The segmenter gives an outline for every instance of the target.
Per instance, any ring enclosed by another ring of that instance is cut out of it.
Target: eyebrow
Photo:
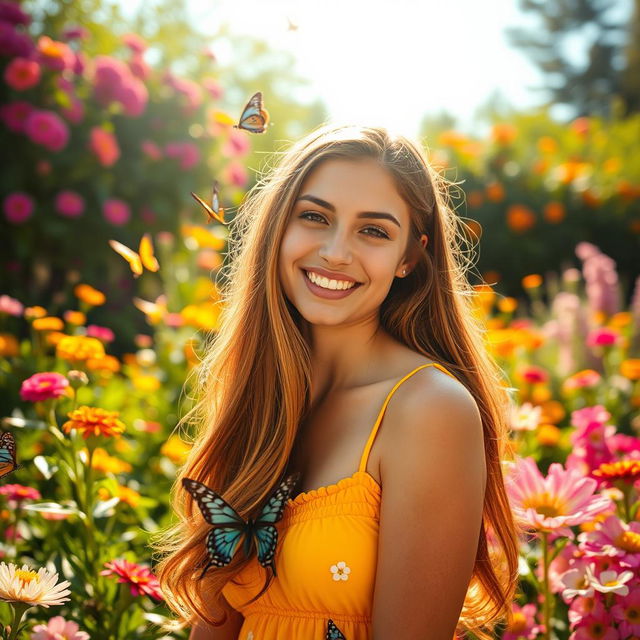
[[[365,218],[386,219],[401,227],[400,223],[397,218],[389,213],[385,212],[364,211],[357,214],[357,218]],[[301,200],[308,200],[334,213],[336,212],[335,206],[328,202],[316,196],[309,194],[301,195],[296,199],[296,203]]]

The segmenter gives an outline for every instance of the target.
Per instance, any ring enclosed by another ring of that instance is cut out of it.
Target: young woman
[[[175,629],[193,625],[190,640],[317,640],[343,637],[349,640],[449,640],[467,629],[486,640],[498,621],[509,617],[517,583],[518,533],[505,492],[501,462],[506,457],[508,396],[499,369],[484,348],[482,328],[473,315],[473,290],[465,275],[471,261],[464,257],[461,224],[449,203],[448,182],[431,167],[419,145],[379,127],[325,125],[290,147],[268,179],[258,184],[238,212],[230,239],[230,264],[220,326],[208,346],[199,370],[196,406],[184,418],[198,426],[192,450],[177,479],[171,501],[181,521],[164,533],[156,547],[165,554],[156,568],[167,602],[180,618]],[[228,565],[211,568],[199,579],[210,527],[180,480],[191,478],[213,489],[245,520],[256,517],[282,480],[297,471],[300,478],[277,523],[276,578],[258,562],[255,550],[247,557],[239,550]]]

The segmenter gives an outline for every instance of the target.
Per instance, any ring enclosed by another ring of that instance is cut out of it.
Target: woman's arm
[[[435,385],[432,377],[427,385],[421,382],[397,410],[391,424],[393,447],[383,453],[381,464],[382,494],[378,554],[373,607],[373,640],[424,640],[451,640],[462,608],[474,565],[482,522],[486,475],[482,420],[475,400],[464,386],[450,379],[443,379]]]
[[[207,624],[198,621],[192,628],[189,640],[237,640],[244,618],[238,611],[229,605],[224,596],[222,596],[223,604],[223,610],[226,611],[228,618],[224,625],[219,627],[213,627]],[[212,612],[216,618],[220,617],[220,612]]]

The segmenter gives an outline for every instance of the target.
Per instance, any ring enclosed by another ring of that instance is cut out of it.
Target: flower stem
[[[548,538],[548,534],[545,530],[541,532],[542,537],[543,567],[543,584],[544,596],[543,609],[545,630],[543,636],[545,640],[551,640],[551,604],[550,600],[551,596],[549,584],[549,559]]]
[[[15,603],[10,603],[13,609],[14,613],[14,617],[11,626],[11,631],[8,640],[14,640],[18,638],[18,634],[20,630],[20,623],[27,609],[31,606],[27,603],[23,602],[13,602]]]

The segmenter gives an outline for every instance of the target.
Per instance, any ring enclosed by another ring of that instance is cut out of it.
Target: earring
[[[403,269],[403,273],[402,271],[403,276],[406,275],[406,269]]]

